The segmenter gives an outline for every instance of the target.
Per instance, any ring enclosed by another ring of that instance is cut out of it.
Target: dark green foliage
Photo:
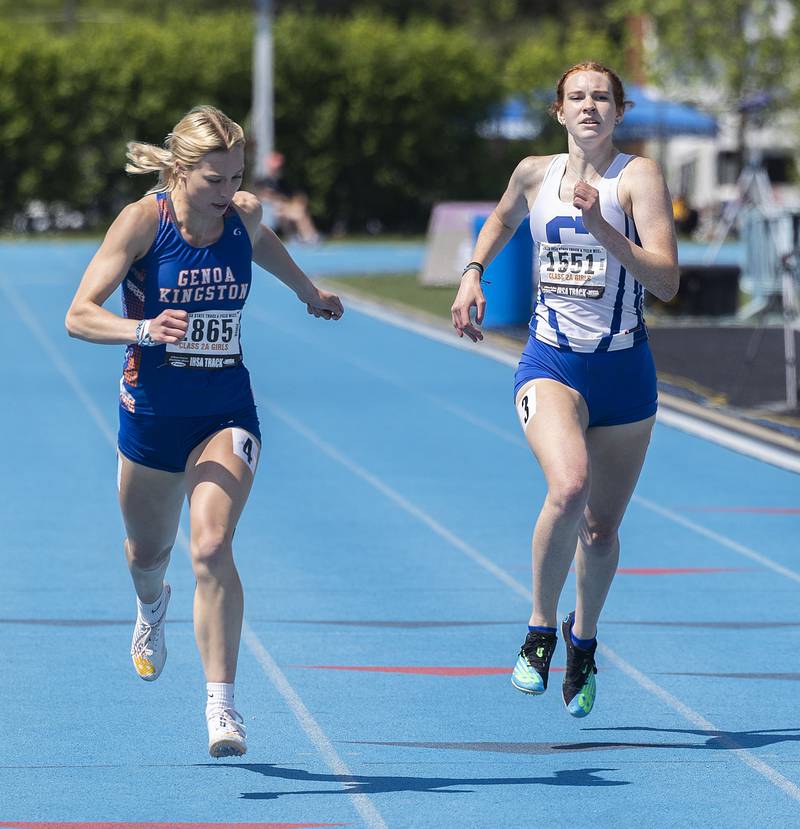
[[[444,198],[464,198],[474,196],[487,149],[475,130],[492,103],[503,97],[499,77],[491,55],[478,47],[471,35],[427,21],[402,27],[374,16],[361,16],[335,23],[304,16],[283,15],[276,26],[276,144],[287,156],[289,177],[302,182],[311,195],[314,213],[359,229],[373,217],[398,230],[421,226],[428,214],[431,204]]]
[[[483,145],[475,130],[491,102],[503,97],[493,59],[466,33],[446,30],[435,22],[400,25],[369,15],[341,21],[286,14],[275,25],[276,144],[287,155],[289,176],[312,195],[312,207],[325,226],[337,221],[359,230],[374,216],[391,228],[421,227],[433,201],[446,197],[467,197],[481,189],[472,179],[474,169],[481,171]],[[5,221],[31,199],[63,201],[83,211],[94,210],[104,217],[148,188],[153,181],[123,175],[125,141],[133,138],[158,143],[186,110],[197,103],[212,103],[246,125],[250,105],[251,15],[228,14],[158,22],[126,18],[113,25],[85,25],[64,36],[37,27],[0,25],[0,176]]]
[[[472,29],[446,28],[438,22],[414,19],[405,24],[371,14],[340,18],[286,12],[277,18],[274,29],[276,146],[287,156],[287,178],[310,195],[312,211],[324,229],[338,224],[358,233],[377,220],[388,230],[424,229],[432,204],[443,199],[497,199],[520,157],[540,148],[527,143],[481,140],[476,127],[508,90],[526,87],[526,55],[518,52],[506,73],[507,55],[500,56]],[[156,179],[124,175],[125,141],[136,139],[159,144],[184,111],[202,102],[217,105],[248,129],[251,89],[252,14],[165,15],[160,21],[116,15],[82,23],[67,33],[37,24],[21,25],[10,18],[0,23],[0,182],[4,196],[0,221],[5,224],[32,199],[65,203],[102,221],[150,187]],[[530,87],[553,79],[531,72]],[[559,140],[550,130],[542,138],[548,149]]]
[[[232,118],[243,119],[249,110],[250,82],[248,36],[239,17],[216,17],[212,24],[189,27],[128,19],[121,25],[82,28],[70,35],[56,36],[42,28],[0,25],[0,184],[3,194],[3,220],[33,198],[49,202],[62,201],[80,210],[107,214],[147,189],[154,181],[124,175],[125,141],[134,139],[160,143],[185,110],[200,102],[223,106]]]

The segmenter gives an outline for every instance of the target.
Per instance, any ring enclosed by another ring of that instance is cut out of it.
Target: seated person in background
[[[690,206],[687,199],[684,195],[680,194],[672,198],[673,219],[678,233],[684,235],[691,235],[697,228],[699,221],[699,215],[698,211]]]
[[[281,234],[305,243],[314,244],[320,242],[320,236],[314,224],[308,209],[308,197],[303,193],[295,190],[283,177],[284,155],[278,152],[272,152],[266,159],[266,175],[254,181],[255,194],[261,199],[264,209],[264,221]]]

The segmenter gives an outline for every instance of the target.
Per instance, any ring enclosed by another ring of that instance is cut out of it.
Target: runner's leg
[[[619,543],[618,530],[640,474],[655,420],[655,416],[633,423],[614,426],[590,428],[587,433],[587,442],[592,472],[592,483],[587,506],[580,526],[575,558],[577,599],[573,632],[580,639],[594,639],[598,619],[617,568],[619,556]]]
[[[517,395],[518,408],[526,395],[535,400],[535,405],[529,406],[530,418],[524,425],[526,438],[544,473],[548,490],[534,529],[532,544],[533,576],[533,608],[530,620],[532,626],[556,627],[558,600],[574,557],[578,528],[589,495],[590,463],[585,436],[588,413],[582,396],[574,389],[550,379],[536,379],[521,387]]]

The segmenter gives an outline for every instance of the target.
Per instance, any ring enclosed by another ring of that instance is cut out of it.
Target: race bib
[[[166,346],[167,363],[173,367],[208,369],[221,369],[235,366],[241,361],[240,338],[240,310],[232,311],[206,311],[189,313],[187,333],[182,341]]]
[[[542,292],[565,296],[595,299],[603,297],[606,281],[607,253],[604,247],[543,243],[539,244],[539,284]]]

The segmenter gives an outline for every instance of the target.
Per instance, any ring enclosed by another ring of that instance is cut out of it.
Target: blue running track
[[[351,307],[337,324],[313,320],[281,284],[259,272],[243,319],[244,344],[262,422],[264,445],[259,473],[236,537],[236,555],[245,588],[246,614],[236,696],[250,735],[246,758],[212,761],[206,753],[204,682],[191,624],[193,581],[183,530],[172,557],[167,669],[150,685],[135,677],[128,655],[135,604],[122,553],[122,524],[116,502],[116,395],[123,350],[69,340],[63,329],[64,313],[94,245],[0,244],[3,465],[0,616],[4,656],[0,827],[79,829],[151,827],[458,827],[621,828],[625,827],[800,827],[800,542],[800,503],[797,475],[660,423],[639,486],[623,525],[621,567],[601,622],[597,706],[586,721],[569,718],[560,697],[563,642],[556,653],[550,690],[534,699],[514,691],[509,680],[529,614],[531,528],[545,492],[541,475],[522,440],[511,401],[513,368],[449,337],[428,336]],[[571,579],[559,610],[573,608]]]

